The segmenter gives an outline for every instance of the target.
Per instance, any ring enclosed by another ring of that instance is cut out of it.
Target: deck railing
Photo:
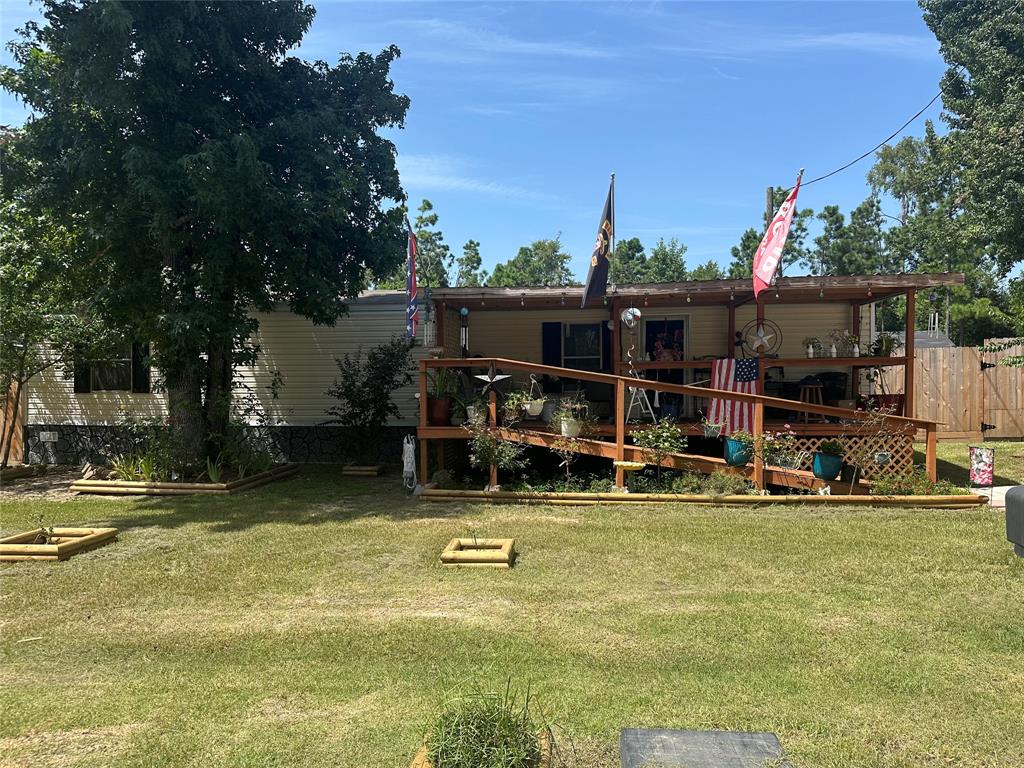
[[[758,394],[749,394],[597,372],[565,368],[502,358],[441,358],[419,360],[419,423],[421,430],[421,474],[424,478],[428,475],[425,431],[430,427],[427,416],[428,370],[440,368],[469,368],[488,369],[492,366],[503,373],[520,372],[609,385],[614,388],[615,460],[622,461],[625,453],[626,423],[626,392],[628,387],[639,387],[645,390],[704,398],[717,398],[753,404],[753,436],[758,440],[764,433],[766,407],[860,422],[875,420],[896,432],[911,433],[921,430],[925,431],[926,449],[925,471],[932,481],[937,480],[937,422],[870,411],[854,410],[789,400]],[[765,487],[765,470],[763,458],[754,452],[752,480],[760,490]],[[491,428],[497,428],[496,394],[491,390],[488,416]],[[616,467],[616,485],[622,487],[624,480],[623,469]]]

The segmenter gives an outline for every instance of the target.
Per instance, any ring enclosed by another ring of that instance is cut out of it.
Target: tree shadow
[[[410,495],[397,474],[375,478],[342,478],[340,466],[306,465],[294,476],[233,495],[200,495],[169,497],[139,497],[132,513],[109,519],[110,524],[119,528],[157,527],[174,528],[194,524],[208,524],[210,532],[232,532],[267,524],[317,525],[377,517],[397,521],[437,518],[454,518],[472,512],[461,505],[423,504]]]

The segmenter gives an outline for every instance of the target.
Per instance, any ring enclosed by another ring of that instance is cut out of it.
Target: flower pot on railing
[[[724,458],[727,464],[734,467],[744,466],[749,463],[753,455],[753,446],[747,442],[727,437],[725,440],[725,447]]]
[[[843,456],[815,452],[813,456],[812,467],[812,471],[815,477],[824,480],[834,480],[839,476],[843,466]]]
[[[560,424],[560,429],[562,437],[573,438],[579,437],[581,430],[581,423],[579,420],[572,418],[562,418]]]
[[[541,415],[545,406],[546,400],[542,398],[539,398],[528,401],[525,405],[525,411],[527,415],[532,418],[535,418]]]
[[[450,426],[451,397],[427,397],[427,411],[428,423],[432,426]]]

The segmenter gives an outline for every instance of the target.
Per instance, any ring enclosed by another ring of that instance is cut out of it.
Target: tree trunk
[[[215,461],[223,448],[229,427],[231,402],[232,359],[233,345],[230,339],[221,339],[210,340],[207,347],[207,370],[205,400],[205,418],[208,431],[206,442],[206,456]]]
[[[202,391],[198,364],[187,364],[180,366],[172,365],[171,369],[165,369],[165,378],[168,400],[169,422],[168,426],[173,431],[177,454],[182,467],[200,465],[204,456],[203,450],[206,432],[202,403]]]
[[[13,407],[8,421],[5,425],[5,429],[3,445],[4,446],[2,460],[0,460],[0,467],[5,468],[8,466],[9,459],[12,446],[13,436],[15,428],[18,423],[17,410],[20,406],[20,399],[23,385],[21,379],[17,378],[14,389]],[[5,406],[5,415],[8,412]]]

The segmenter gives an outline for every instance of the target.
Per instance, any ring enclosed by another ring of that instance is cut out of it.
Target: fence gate
[[[15,422],[11,442],[11,449],[9,459],[9,464],[18,464],[24,460],[24,447],[23,443],[24,433],[25,392],[23,388],[21,402],[16,404],[14,400],[14,384],[4,399],[4,408],[2,422],[2,432],[0,432],[0,459],[3,455],[3,452],[6,448],[7,435],[10,428],[10,419],[14,418]]]
[[[1024,369],[1008,367],[999,363],[989,368],[988,363],[997,363],[1005,357],[1024,354],[1024,345],[1018,345],[997,353],[982,354],[981,358],[986,364],[982,373],[982,384],[984,391],[983,429],[985,438],[1021,438],[1024,433]],[[986,340],[986,344],[1000,340]]]

